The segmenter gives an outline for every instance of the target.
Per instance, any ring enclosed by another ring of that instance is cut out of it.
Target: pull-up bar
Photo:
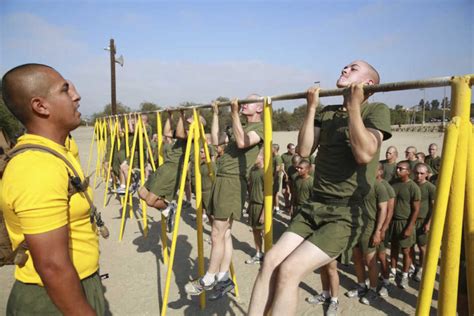
[[[456,76],[447,76],[443,77],[437,77],[428,79],[388,83],[373,85],[365,85],[363,88],[365,93],[388,92],[392,91],[409,90],[424,88],[432,88],[450,86],[452,79]],[[306,98],[308,92],[300,92],[296,93],[272,96],[269,98],[273,101],[280,101],[302,99]],[[212,104],[200,104],[195,106],[183,107],[178,107],[154,111],[139,112],[142,114],[149,114],[159,112],[175,111],[190,110],[194,108],[204,109],[205,108],[212,108]],[[329,89],[321,90],[319,94],[320,97],[327,97],[343,95],[347,88],[339,88],[335,89]],[[255,103],[256,99],[243,99],[238,101],[239,104],[244,104]],[[231,105],[231,101],[217,102],[218,107]],[[470,84],[474,85],[474,74],[466,75],[470,77]],[[122,114],[117,114],[117,116],[125,116],[130,113],[124,113]],[[263,102],[263,97],[261,99]]]

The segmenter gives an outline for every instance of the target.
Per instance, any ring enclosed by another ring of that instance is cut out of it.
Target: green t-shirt
[[[316,166],[315,179],[313,189],[314,193],[323,198],[335,199],[342,198],[348,198],[352,201],[357,202],[362,202],[364,197],[368,194],[369,190],[375,179],[375,170],[377,165],[380,149],[378,149],[371,162],[366,165],[358,165],[355,160],[352,151],[349,137],[348,114],[340,105],[331,105],[323,108],[317,115],[315,121],[315,126],[320,128],[320,134],[318,151],[316,159]],[[382,103],[370,103],[362,106],[361,111],[362,120],[366,128],[370,128],[382,131],[384,141],[391,137],[390,114],[388,107]]]
[[[273,157],[273,174],[275,179],[278,179],[280,173],[277,173],[276,171],[279,166],[283,165],[283,161],[280,155],[277,155]]]
[[[385,187],[388,194],[388,198],[391,199],[396,197],[396,196],[395,192],[393,188],[388,181],[387,181],[383,179],[382,178],[381,182]]]
[[[396,172],[397,163],[396,162],[392,163],[389,163],[387,160],[383,160],[379,162],[382,163],[383,167],[383,179],[389,182],[393,180],[393,179],[397,177]]]
[[[294,189],[295,187],[295,204],[296,206],[300,206],[310,201],[312,188],[314,179],[311,176],[305,179],[304,179],[299,176],[297,176],[295,182]]]
[[[432,205],[431,201],[434,201],[436,193],[436,189],[435,185],[428,181],[418,186],[420,187],[421,194],[420,211],[418,217],[418,219],[424,219],[432,214]]]
[[[411,206],[412,202],[421,200],[421,193],[420,189],[414,181],[410,180],[406,182],[396,181],[392,186],[396,194],[394,212],[393,218],[397,220],[408,220],[412,211]]]
[[[163,149],[164,162],[180,163],[184,160],[184,156],[186,148],[186,140],[182,139],[176,139],[176,141],[172,144],[164,144]]]
[[[389,196],[385,186],[381,181],[375,181],[369,192],[369,194],[365,197],[364,202],[364,209],[366,213],[368,219],[372,221],[377,221],[378,205],[380,203],[386,202],[389,200]]]
[[[246,178],[251,168],[255,163],[258,153],[263,145],[263,122],[252,122],[243,127],[244,132],[248,133],[252,131],[256,132],[258,136],[260,136],[261,140],[258,144],[242,149],[238,148],[233,133],[232,133],[223,155],[218,161],[217,172],[218,174],[227,175],[239,175]]]
[[[258,168],[259,167],[255,166],[250,169],[249,185],[250,183],[249,192],[249,198],[251,203],[262,204],[264,203],[264,172],[263,168]]]
[[[441,157],[437,156],[439,157],[432,158],[429,154],[425,159],[425,163],[432,169],[432,173],[433,175],[437,175],[439,172],[441,165]]]
[[[294,155],[288,153],[288,152],[281,154],[281,158],[284,164],[284,169],[287,174],[288,172],[289,167],[292,165],[292,159]]]
[[[291,165],[289,168],[287,173],[290,180],[294,182],[298,176],[299,175],[297,170],[295,166]]]
[[[206,162],[202,162],[200,166],[201,177],[202,181],[202,192],[207,192],[211,190],[213,182],[211,176],[210,178],[208,166]],[[211,167],[214,173],[216,169],[215,162],[211,161]]]

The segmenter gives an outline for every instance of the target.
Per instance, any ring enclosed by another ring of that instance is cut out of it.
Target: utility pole
[[[116,59],[115,56],[116,52],[116,48],[114,43],[114,39],[110,39],[110,42],[108,47],[103,49],[110,51],[110,57],[111,79],[111,114],[113,115],[117,114],[116,93],[116,84],[115,67],[115,63],[121,64],[122,68],[124,63],[122,54],[119,58]]]

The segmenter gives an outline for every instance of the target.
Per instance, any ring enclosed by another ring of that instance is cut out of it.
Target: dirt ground
[[[134,217],[126,219],[123,241],[118,241],[121,219],[121,204],[112,194],[108,198],[108,204],[104,208],[104,183],[99,179],[95,192],[94,200],[110,230],[111,235],[108,240],[100,239],[101,256],[100,260],[101,274],[107,273],[110,277],[103,281],[110,314],[119,315],[159,315],[165,288],[167,267],[163,262],[160,233],[160,218],[154,209],[147,210],[149,232],[146,238],[143,233],[142,211],[138,209],[138,198],[134,197]],[[233,258],[240,296],[230,295],[214,302],[208,301],[205,310],[200,310],[198,297],[187,297],[184,291],[184,287],[188,280],[197,276],[197,238],[194,208],[183,209],[179,227],[175,259],[169,292],[168,315],[244,315],[248,308],[252,288],[259,266],[244,264],[245,259],[254,254],[253,239],[245,218],[235,223],[233,229],[234,253]],[[410,280],[410,287],[404,291],[392,285],[389,297],[381,299],[373,306],[362,305],[357,299],[349,299],[343,294],[356,284],[352,265],[344,266],[339,264],[340,278],[340,315],[414,315],[419,284]],[[410,145],[416,146],[418,150],[426,152],[429,144],[435,142],[442,148],[443,135],[436,133],[394,133],[393,137],[382,144],[381,159],[388,145],[395,145],[402,157],[405,148]],[[321,290],[320,276],[317,271],[306,277],[300,285],[297,315],[323,315],[324,311],[323,306],[314,306],[305,302],[305,298]],[[73,132],[73,136],[78,142],[83,169],[87,170],[89,150],[93,129],[84,127]],[[13,267],[2,267],[0,271],[0,314],[5,314],[7,300],[13,281]],[[286,150],[286,144],[290,142],[296,143],[297,132],[275,132],[274,142],[280,144],[282,154]],[[278,238],[287,226],[289,218],[278,214],[274,220],[274,241]],[[206,268],[211,245],[205,241],[204,248]],[[209,240],[210,225],[204,225],[204,239]],[[435,285],[433,307],[436,303],[438,281]],[[96,160],[94,152],[90,169],[94,170]],[[167,244],[171,246],[171,234],[168,234]]]

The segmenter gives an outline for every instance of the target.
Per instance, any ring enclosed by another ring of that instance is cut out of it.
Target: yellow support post
[[[182,205],[185,186],[189,162],[192,141],[195,128],[193,122],[190,127],[189,130],[185,155],[181,177],[179,193],[177,209],[176,214],[174,230],[173,231],[171,247],[169,261],[166,278],[165,288],[162,305],[161,314],[162,316],[166,316],[167,307],[169,296],[169,291],[171,279],[172,271],[176,249],[176,245],[177,237],[181,215]]]
[[[98,123],[97,119],[96,122],[95,121],[94,126],[93,137],[92,137],[89,149],[89,156],[88,160],[86,176],[89,176],[90,167],[92,156],[93,146],[94,142],[97,138],[97,121]]]
[[[201,278],[205,274],[204,264],[204,256],[203,231],[203,227],[202,216],[203,212],[202,199],[202,182],[200,168],[201,157],[200,156],[200,149],[199,142],[201,138],[200,131],[200,121],[196,109],[193,109],[194,125],[194,163],[195,185],[196,207],[197,238],[198,248],[198,273]],[[201,309],[204,309],[206,305],[206,299],[205,292],[200,294],[200,305]],[[205,142],[205,138],[203,141]]]
[[[437,270],[441,244],[443,233],[447,209],[449,194],[454,166],[455,154],[459,136],[459,120],[455,117],[447,128],[444,137],[441,167],[438,180],[438,185],[434,208],[432,221],[427,245],[426,258],[424,259],[422,280],[420,287],[416,313],[417,316],[429,315],[430,311],[434,286]]]
[[[471,131],[469,139],[468,156],[467,163],[468,161],[467,170],[466,193],[466,198],[464,228],[464,235],[466,259],[465,263],[467,276],[467,283],[469,311],[469,315],[474,315],[474,270],[471,268],[474,267],[474,131],[471,124]]]
[[[136,128],[134,132],[134,136],[133,138],[131,151],[129,168],[127,176],[126,183],[125,195],[123,199],[121,227],[119,237],[119,241],[122,241],[124,229],[125,219],[129,194],[130,183],[131,179],[132,166],[134,158],[135,149],[136,147],[137,138],[138,132],[137,134],[138,129]],[[130,212],[130,217],[132,217],[133,211],[132,209]]]
[[[211,159],[210,152],[208,146],[203,124],[199,121],[200,131],[201,138],[203,147],[205,152],[206,160],[207,166],[208,164],[209,175],[213,182],[215,179],[215,169],[214,171],[211,165]],[[199,111],[198,113],[198,118],[199,116]]]
[[[272,101],[270,97],[264,97],[264,121],[263,119],[264,126],[264,251],[266,252],[271,249],[273,240],[273,209],[272,211],[273,203],[273,170],[272,147]]]
[[[109,189],[109,183],[112,166],[112,162],[114,150],[115,145],[116,147],[116,143],[115,141],[117,136],[118,128],[118,124],[115,122],[113,129],[111,133],[111,145],[110,152],[108,160],[108,170],[107,170],[105,186],[104,193],[104,208],[106,207],[107,197]]]
[[[167,231],[166,218],[161,214],[161,234],[163,261],[165,265],[168,265],[169,261],[168,239],[167,235]],[[160,112],[156,112],[157,120],[157,148],[158,162],[158,166],[161,166],[164,162],[162,150],[163,144],[163,136],[161,116]]]
[[[100,170],[101,153],[102,133],[103,132],[102,125],[101,121],[99,121],[98,126],[98,137],[96,145],[97,149],[96,169],[95,170],[93,185],[93,190],[95,190],[96,186],[97,177],[99,176]]]
[[[126,157],[128,158],[130,154],[129,149],[129,136],[128,138],[129,132],[129,123],[127,117],[127,115],[125,115],[124,118],[124,124],[125,136],[124,134],[125,139],[125,143]]]
[[[137,123],[135,127],[139,135],[139,156],[140,178],[141,184],[144,185],[145,181],[145,167],[144,146],[143,142],[144,132],[146,137],[146,132],[140,115],[138,115],[138,119]],[[141,206],[142,210],[142,216],[144,236],[147,237],[148,233],[147,214],[147,206],[144,200],[140,199]],[[131,161],[130,168],[133,169],[133,161]]]
[[[469,113],[470,108],[471,92],[469,84],[470,77],[454,77],[452,83],[452,113],[460,118],[460,135],[456,151],[455,162],[455,168],[453,173],[453,177],[447,215],[443,237],[441,263],[438,311],[440,315],[456,315],[458,287],[460,256],[462,234],[464,202],[466,183],[467,154],[469,134],[471,133]]]
[[[152,167],[153,171],[157,170],[156,169],[155,163],[153,157],[153,153],[152,151],[148,133],[146,130],[146,126],[144,124],[142,118],[141,121],[141,126],[143,133],[145,141],[147,147],[147,151],[150,158],[150,163]],[[140,117],[142,116],[140,115],[139,115]]]
[[[104,119],[103,124],[103,135],[104,137],[102,146],[101,165],[102,167],[105,156],[108,140],[108,134],[107,121],[108,120]],[[104,178],[104,169],[101,167],[100,169],[102,178]]]

